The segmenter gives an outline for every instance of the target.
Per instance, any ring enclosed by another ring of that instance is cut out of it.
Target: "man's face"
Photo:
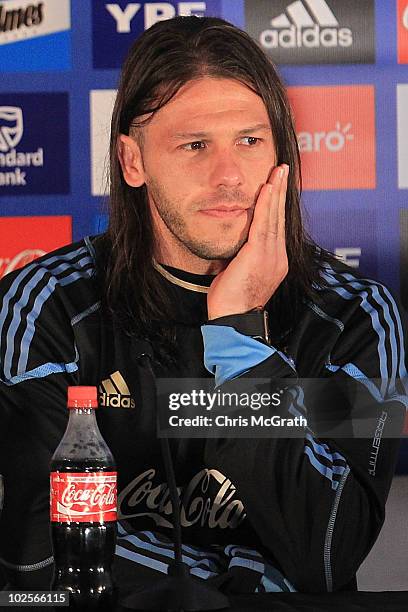
[[[244,85],[234,80],[205,77],[188,83],[180,89],[170,102],[155,114],[144,130],[144,142],[142,152],[143,176],[147,189],[156,238],[159,244],[165,241],[167,249],[175,248],[187,257],[192,255],[207,260],[223,260],[232,258],[246,241],[257,195],[262,184],[266,182],[276,162],[275,150],[267,110],[261,98]]]

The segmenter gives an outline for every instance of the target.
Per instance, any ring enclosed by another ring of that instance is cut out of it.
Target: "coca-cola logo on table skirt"
[[[236,498],[236,489],[229,479],[216,469],[206,469],[197,472],[183,488],[179,488],[182,505],[180,509],[180,519],[182,527],[189,527],[194,525],[207,526],[211,528],[234,529],[243,521],[246,515],[242,501]],[[156,469],[152,468],[140,474],[127,485],[120,493],[118,500],[118,519],[128,519],[142,517],[152,519],[157,526],[172,528],[172,506],[167,483],[157,483]]]
[[[70,473],[58,472],[51,472],[50,483],[51,494],[50,498],[51,514],[51,521],[60,522],[79,522],[98,521],[103,522],[116,520],[117,502],[117,472]]]

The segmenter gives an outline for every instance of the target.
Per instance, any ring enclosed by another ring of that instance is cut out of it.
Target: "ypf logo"
[[[297,0],[293,2],[282,0],[259,0],[255,3],[250,0],[246,0],[246,27],[248,31],[272,57],[276,63],[319,63],[374,62],[374,8],[372,0],[363,0],[357,3],[345,3],[341,0]]]
[[[176,14],[186,16],[196,15],[201,16],[205,14],[206,6],[206,2],[201,1],[199,2],[178,2],[175,7],[174,4],[167,2],[145,2],[143,7],[144,25],[144,30],[148,29],[157,22],[173,18]],[[110,3],[105,5],[107,10],[115,21],[117,33],[127,33],[131,32],[131,23],[142,8],[142,3],[129,3],[122,9],[119,3]]]
[[[122,64],[131,43],[147,29],[159,21],[170,19],[176,16],[190,16],[221,15],[221,0],[156,2],[107,2],[103,0],[93,0],[92,4],[93,20],[93,58],[94,68],[101,69],[119,68]]]
[[[6,106],[2,106],[0,109],[0,152],[7,152],[12,148],[17,146],[21,139],[23,134],[23,116],[22,109],[18,107]]]
[[[300,153],[302,158],[302,176],[304,189],[316,190],[323,189],[374,189],[376,184],[375,161],[375,118],[374,87],[369,85],[357,86],[309,87],[299,87],[289,88],[289,97],[293,108]]]
[[[398,48],[398,63],[403,64],[408,63],[408,0],[398,0],[397,11],[397,26]]]

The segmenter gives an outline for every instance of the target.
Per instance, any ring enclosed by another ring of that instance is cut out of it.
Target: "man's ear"
[[[117,145],[118,156],[121,166],[124,178],[128,185],[134,187],[141,187],[145,182],[145,176],[141,151],[137,142],[129,136],[122,134],[120,134],[118,138]]]

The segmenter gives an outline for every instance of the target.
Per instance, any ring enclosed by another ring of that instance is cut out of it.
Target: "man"
[[[306,428],[303,438],[176,440],[171,445],[180,497],[184,560],[193,575],[209,580],[227,592],[293,591],[316,592],[356,588],[355,573],[376,539],[384,519],[384,507],[396,461],[398,441],[390,437],[390,421],[403,421],[406,377],[401,319],[393,298],[384,286],[361,277],[320,249],[305,234],[301,220],[299,197],[300,170],[297,143],[286,93],[272,65],[248,35],[220,19],[190,17],[158,22],[135,42],[124,65],[112,121],[110,219],[107,234],[60,249],[5,277],[1,285],[1,424],[0,470],[5,476],[5,506],[1,521],[0,555],[11,586],[48,588],[53,561],[48,532],[48,472],[50,459],[66,427],[66,387],[73,384],[98,385],[102,407],[98,414],[99,426],[118,464],[119,512],[118,568],[132,567],[132,576],[154,581],[166,573],[172,558],[172,507],[155,427],[155,378],[213,377],[221,387],[237,377],[270,380],[272,390],[275,379],[322,378],[339,384],[353,382],[353,392],[370,399],[374,425],[369,439],[319,438]],[[297,398],[291,406],[291,414],[306,414],[308,407]],[[352,410],[353,394],[340,400],[345,415]],[[266,329],[263,311],[269,312],[270,330]],[[329,403],[328,416],[337,414]],[[374,435],[382,422],[382,436]]]

